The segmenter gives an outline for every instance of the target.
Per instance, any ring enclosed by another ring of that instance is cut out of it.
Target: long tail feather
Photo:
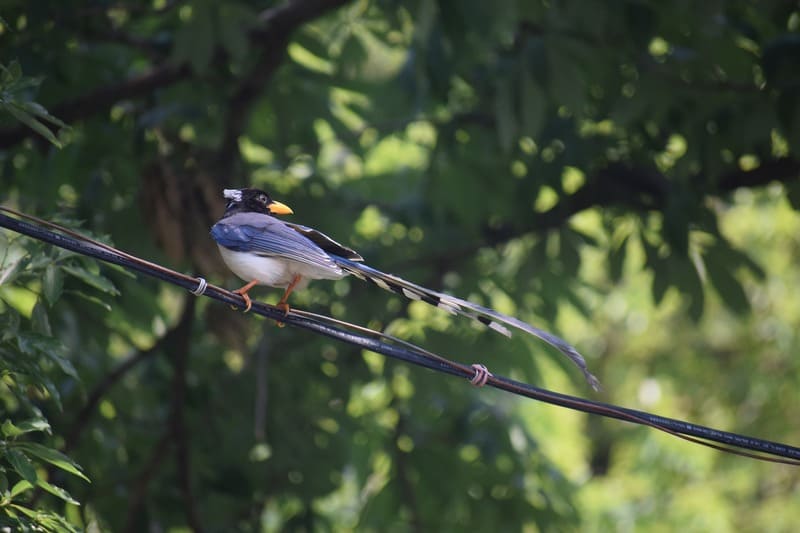
[[[600,388],[598,379],[588,371],[586,362],[577,350],[564,340],[518,319],[479,305],[443,293],[437,292],[415,284],[393,275],[385,273],[367,266],[362,263],[353,261],[332,255],[335,262],[345,271],[363,280],[368,281],[385,290],[396,293],[413,300],[420,300],[454,314],[468,317],[502,334],[511,337],[511,331],[505,326],[510,326],[535,336],[553,346],[572,361],[583,373],[587,382],[595,391]]]

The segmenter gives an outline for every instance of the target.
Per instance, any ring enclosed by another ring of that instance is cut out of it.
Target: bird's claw
[[[281,301],[276,304],[276,307],[280,309],[284,312],[284,317],[288,316],[289,313],[291,309],[289,305],[285,301]],[[279,320],[276,321],[276,326],[279,327],[285,327],[285,323]]]
[[[245,292],[241,292],[238,290],[233,291],[233,292],[240,295],[243,299],[245,303],[245,308],[243,312],[245,313],[249,312],[252,306],[252,302],[250,296]],[[237,309],[240,307],[235,306],[231,306],[232,309]]]

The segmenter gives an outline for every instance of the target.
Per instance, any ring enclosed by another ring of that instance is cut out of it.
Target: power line
[[[689,441],[727,452],[762,460],[800,466],[800,448],[776,442],[724,431],[646,412],[559,393],[496,375],[488,374],[483,376],[486,385],[511,393],[570,409],[651,427]],[[246,307],[241,296],[206,282],[203,278],[191,277],[126,253],[53,223],[0,206],[0,210],[37,223],[35,225],[0,213],[0,226],[47,243],[135,271],[183,288],[197,295],[203,295],[223,303],[242,308]],[[471,380],[479,377],[475,366],[464,365],[430,352],[396,337],[321,315],[293,309],[286,316],[283,310],[260,302],[253,302],[251,312],[272,319],[396,359],[436,371]]]

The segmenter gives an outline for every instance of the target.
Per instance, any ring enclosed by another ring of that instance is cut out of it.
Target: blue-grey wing
[[[212,236],[218,244],[233,251],[248,252],[264,256],[280,257],[315,266],[340,271],[339,267],[333,262],[328,254],[316,244],[281,221],[271,216],[253,213],[241,213],[224,218],[212,227],[211,232]]]

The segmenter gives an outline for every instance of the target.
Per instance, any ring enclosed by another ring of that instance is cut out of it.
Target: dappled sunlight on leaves
[[[124,250],[232,289],[241,284],[221,268],[207,229],[223,210],[222,188],[256,185],[295,209],[288,221],[311,226],[360,251],[368,265],[523,319],[574,344],[604,385],[597,399],[796,445],[800,333],[800,185],[800,101],[796,63],[800,13],[795,6],[681,3],[425,2],[156,2],[49,6],[47,11],[12,2],[0,19],[6,60],[0,67],[0,159],[4,169],[0,202],[111,238]],[[721,454],[654,432],[529,401],[391,361],[213,304],[183,291],[3,232],[0,236],[0,427],[0,527],[47,526],[49,530],[422,531],[790,530],[799,520],[794,471]],[[351,278],[316,282],[292,295],[291,305],[388,332],[467,365],[480,362],[499,375],[578,395],[590,395],[574,368],[544,343],[516,332],[511,339],[462,318]],[[282,290],[259,287],[253,299],[275,303]]]

